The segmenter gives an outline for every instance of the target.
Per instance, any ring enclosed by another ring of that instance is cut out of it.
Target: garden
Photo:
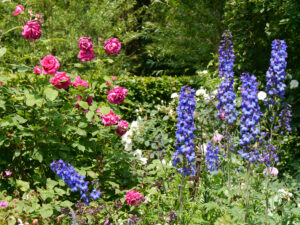
[[[229,0],[200,1],[184,0],[0,0],[0,225],[60,224],[123,225],[245,225],[249,224],[292,225],[300,224],[300,105],[299,29],[300,2],[292,0]]]

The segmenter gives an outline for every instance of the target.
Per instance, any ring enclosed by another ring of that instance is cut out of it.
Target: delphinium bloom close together
[[[31,20],[33,21],[27,21],[25,27],[24,25],[22,34],[25,39],[29,39],[34,41],[35,40],[40,38],[42,34],[41,29],[41,25],[40,27],[39,21],[35,20]]]
[[[116,54],[120,51],[121,47],[121,44],[117,38],[111,38],[107,40],[106,40],[104,44],[104,48],[107,53],[112,54]]]
[[[172,155],[173,165],[174,166],[180,165],[178,166],[182,167],[178,169],[178,172],[185,175],[191,175],[189,174],[195,175],[195,167],[193,163],[195,159],[195,153],[194,151],[195,145],[193,141],[195,137],[193,133],[195,129],[194,122],[194,118],[195,104],[196,104],[194,96],[195,96],[195,90],[190,88],[189,86],[184,86],[181,90],[179,100],[179,104],[177,108],[178,116],[178,122],[176,126],[177,127],[176,136],[177,141],[176,142],[176,152]]]
[[[270,66],[266,74],[266,91],[269,96],[269,98],[265,100],[266,105],[267,104],[273,104],[277,105],[278,104],[278,100],[276,100],[276,96],[279,96],[282,100],[283,98],[286,85],[285,86],[284,82],[286,75],[285,69],[287,64],[286,60],[287,56],[287,46],[285,42],[286,41],[276,39],[272,43],[272,48],[270,62]]]
[[[78,57],[80,60],[81,61],[90,61],[95,57],[94,52],[93,46],[92,39],[87,37],[81,37],[78,41],[78,43],[80,51],[78,55]]]
[[[235,60],[233,46],[231,40],[232,36],[230,31],[225,31],[222,36],[225,40],[221,40],[221,45],[219,48],[219,77],[223,79],[218,89],[218,96],[217,107],[219,111],[219,117],[223,120],[225,117],[229,124],[233,124],[237,117],[237,113],[234,101],[236,96],[234,92],[234,74],[233,70],[234,60]]]
[[[57,88],[60,89],[67,89],[69,86],[71,82],[70,77],[71,76],[67,76],[65,72],[57,72],[53,77],[48,80]]]
[[[108,94],[107,99],[108,99],[110,103],[115,104],[122,104],[126,97],[126,95],[128,92],[128,90],[122,87],[117,86],[112,89],[113,90],[108,91]]]
[[[257,96],[258,90],[258,83],[254,75],[251,76],[247,73],[243,73],[241,78],[242,84],[241,92],[242,100],[241,109],[242,107],[241,127],[240,132],[241,136],[240,140],[240,144],[243,148],[238,152],[241,154],[242,158],[252,163],[257,161],[259,156],[259,151],[256,149],[252,149],[252,145],[256,140],[257,135],[259,134],[259,130],[258,126],[261,114]]]
[[[143,200],[143,195],[140,193],[134,190],[130,191],[129,190],[126,194],[125,200],[128,204],[133,205],[139,205]]]
[[[94,199],[95,200],[99,198],[100,198],[101,193],[95,189],[91,192],[90,196],[87,195],[88,189],[88,184],[89,182],[84,180],[85,176],[80,175],[75,171],[74,167],[60,159],[61,160],[55,161],[54,160],[51,164],[51,168],[59,177],[63,179],[66,184],[70,187],[72,192],[79,191],[80,191],[81,196],[86,205],[89,205],[89,198],[90,197]]]
[[[219,151],[219,147],[216,143],[210,142],[209,142],[207,146],[205,157],[205,163],[207,167],[211,172],[216,171],[219,167],[220,163],[219,156],[220,152]]]

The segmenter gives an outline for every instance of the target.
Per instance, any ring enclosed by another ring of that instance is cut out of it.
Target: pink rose
[[[3,86],[3,82],[0,82],[0,86]]]
[[[41,19],[41,15],[40,14],[36,14],[35,18],[37,19]]]
[[[119,128],[115,130],[118,134],[120,136],[122,136],[127,132],[128,128],[128,122],[124,120],[120,120],[117,126]]]
[[[24,12],[24,9],[22,5],[17,5],[15,11],[13,13],[14,16],[19,15],[19,14]]]
[[[8,202],[4,201],[1,201],[0,204],[0,208],[4,208],[8,206]]]
[[[43,72],[45,74],[51,74],[55,75],[55,74],[57,71],[60,65],[56,58],[55,57],[51,55],[48,55],[44,57],[40,62],[42,66]]]
[[[88,83],[80,78],[80,76],[76,76],[75,78],[75,82],[72,83],[72,86],[79,87],[83,87],[83,86],[87,88],[88,88]]]
[[[107,99],[108,99],[110,103],[115,104],[122,104],[125,98],[126,98],[126,94],[128,93],[128,90],[122,87],[117,86],[112,89],[113,90],[108,91],[108,94]]]
[[[108,86],[112,83],[110,81],[106,81],[106,85]]]
[[[90,107],[92,103],[93,101],[93,100],[91,96],[88,96],[87,101],[87,102]]]
[[[3,179],[4,178],[8,178],[11,177],[12,173],[11,171],[7,170],[3,173],[2,174]]]
[[[27,21],[25,27],[24,25],[22,34],[25,39],[29,39],[34,41],[35,40],[40,38],[42,34],[40,24],[39,26],[39,21],[33,20],[31,21]]]
[[[111,112],[105,115],[103,115],[102,120],[102,124],[103,122],[104,126],[109,126],[114,125],[119,121],[120,117],[114,114],[115,113],[111,110],[109,111]]]
[[[126,195],[125,199],[128,204],[133,205],[138,205],[142,202],[143,198],[143,195],[140,193],[134,190],[130,191],[129,190],[126,194]]]
[[[88,49],[90,50],[85,51],[87,50],[80,50],[80,51],[77,57],[83,62],[84,61],[90,61],[95,57],[94,53],[94,49]]]
[[[216,143],[220,143],[224,137],[224,136],[216,132],[213,137],[213,141]]]
[[[112,81],[115,81],[117,79],[116,76],[112,76]]]
[[[33,15],[33,11],[32,10],[28,10],[28,13],[31,15]]]
[[[80,50],[84,50],[86,51],[92,49],[93,47],[92,39],[87,37],[82,37],[78,40],[79,48]]]
[[[264,169],[263,174],[266,176],[271,176],[269,175],[276,176],[277,176],[279,172],[277,168],[273,167],[268,167]]]
[[[53,77],[48,80],[57,88],[62,89],[67,89],[69,86],[71,82],[70,77],[71,76],[67,76],[65,72],[57,72]]]
[[[117,54],[120,50],[121,48],[121,44],[117,38],[111,38],[107,40],[104,43],[104,48],[107,53],[112,54]]]
[[[34,70],[33,72],[38,75],[42,73],[42,69],[38,66],[36,66],[35,65]]]
[[[99,36],[98,41],[103,41],[103,39],[104,38],[100,37]]]

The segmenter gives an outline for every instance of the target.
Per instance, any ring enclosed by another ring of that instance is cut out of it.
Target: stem
[[[179,224],[182,224],[182,216],[183,202],[183,198],[182,194],[183,184],[184,176],[182,173],[182,177],[180,187],[180,219]]]
[[[268,223],[268,196],[269,182],[269,176],[267,177],[266,192],[266,202],[265,217],[265,224],[267,225]]]
[[[230,159],[231,155],[230,154],[230,150],[228,146],[229,145],[226,145],[227,149],[227,153],[228,159],[227,166],[228,180],[228,186],[229,188],[231,184],[230,177],[231,179],[230,174]]]
[[[249,197],[249,192],[248,187],[249,181],[248,183],[249,179],[249,166],[250,166],[249,164],[247,168],[246,181],[246,209],[245,218],[245,222],[247,225],[248,213]]]

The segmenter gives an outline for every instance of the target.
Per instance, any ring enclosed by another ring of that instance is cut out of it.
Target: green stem
[[[250,166],[249,164],[247,168],[246,181],[246,207],[245,218],[245,222],[247,225],[248,214],[249,198],[249,189],[248,191],[249,185],[249,166]]]

